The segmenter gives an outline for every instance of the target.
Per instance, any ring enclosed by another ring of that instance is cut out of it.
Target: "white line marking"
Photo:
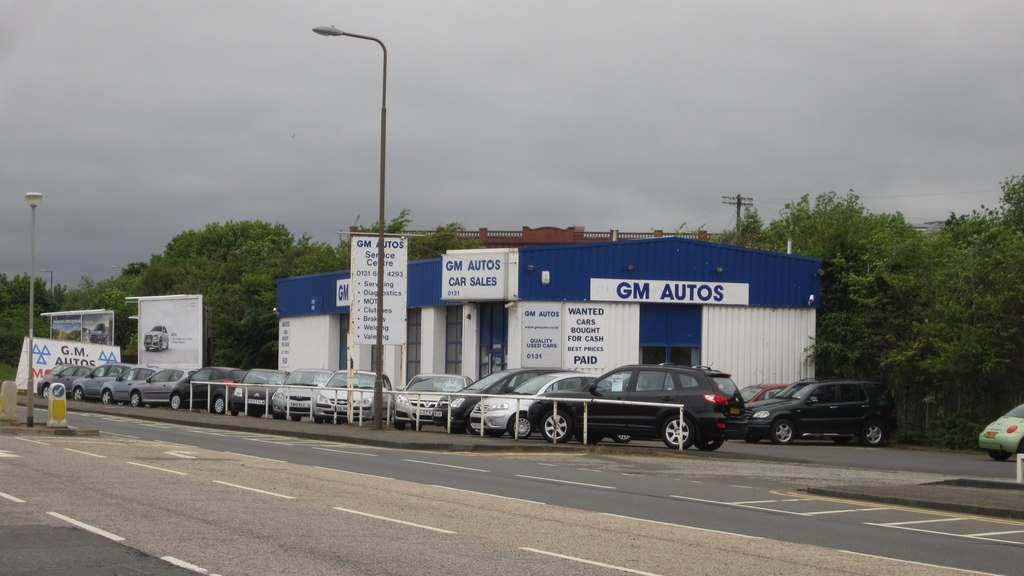
[[[852,513],[862,512],[885,511],[891,509],[887,507],[869,507],[867,508],[837,510],[809,512],[804,513],[809,516],[833,514]]]
[[[499,495],[483,492],[462,489],[440,485],[432,485],[433,487],[466,493],[503,499],[516,501],[533,504],[546,505],[546,503],[537,501]]]
[[[969,570],[946,566],[918,562],[883,556],[862,553],[839,549],[837,551],[853,555],[873,558],[898,562],[930,568],[938,568],[955,571],[967,574],[972,574],[984,576],[1000,576],[1000,575],[992,573]]]
[[[195,452],[175,451],[165,451],[164,453],[178,458],[185,459],[197,459],[197,457],[192,455]]]
[[[657,574],[628,568],[614,565],[556,553],[532,548],[522,547],[520,549],[526,551],[572,561],[580,563],[619,571],[644,576],[658,576]]]
[[[28,442],[45,446],[50,446],[50,444],[48,443],[32,439],[24,438],[19,436],[15,436],[16,439],[24,442]]]
[[[644,474],[632,473],[622,473],[623,476],[634,477],[645,477],[645,475]]]
[[[96,527],[74,519],[55,512],[47,512],[47,514],[83,529],[116,542],[121,542],[125,540],[124,538]]]
[[[544,463],[536,463],[536,465],[541,466],[553,467],[557,467],[557,465],[556,464]]]
[[[234,484],[217,480],[212,481],[214,482],[223,485],[254,492],[277,497],[284,499],[295,499],[295,497],[262,490],[260,489]]]
[[[379,456],[378,454],[357,452],[337,449],[320,447],[316,446],[310,447],[315,450],[325,451],[345,454],[375,457]]]
[[[951,517],[949,518],[944,518],[910,521],[900,522],[886,523],[887,526],[896,526],[931,523],[945,522],[960,521],[965,520],[968,518],[956,517]]]
[[[715,505],[731,506],[741,508],[759,510],[776,513],[803,516],[807,516],[806,513],[775,509],[757,506],[753,506],[740,503],[726,502],[674,495],[670,495],[671,498],[704,503]]]
[[[763,537],[731,532],[722,531],[674,523],[665,522],[621,515],[609,513],[600,513],[600,514],[617,518],[649,523],[698,531],[719,534],[734,536],[758,540],[764,539]]]
[[[208,570],[184,561],[171,556],[166,556],[159,558],[162,560],[173,565],[202,574],[207,574]]]
[[[387,480],[394,480],[394,477],[389,477],[370,474],[355,472],[342,469],[333,468],[318,466],[314,466],[314,468],[330,471],[360,476],[369,478]]]
[[[602,470],[596,469],[582,468],[578,468],[576,469],[580,471],[591,472],[602,472]]]
[[[19,456],[9,451],[4,450],[0,450],[0,458],[18,458]]]
[[[729,485],[730,487],[742,489],[753,489],[753,487],[752,486],[740,485]]]
[[[1008,540],[963,534],[948,533],[946,532],[907,527],[873,523],[864,523],[867,525],[879,526],[902,530],[912,531],[922,533],[932,534],[967,539],[1010,544],[1018,546],[1024,546],[1024,542]]]
[[[187,476],[189,474],[182,472],[173,470],[150,465],[141,463],[128,461],[128,464],[151,469],[164,472],[175,474],[183,476]]]
[[[97,458],[101,458],[105,460],[106,456],[74,449],[68,448],[64,448],[64,450],[69,451],[75,453],[91,456]]]
[[[517,474],[516,477],[551,482],[568,484],[582,486],[612,490],[618,489],[616,487],[585,483],[563,480],[550,478],[521,475]]]
[[[456,534],[456,532],[439,528],[423,525],[396,519],[367,513],[335,506],[333,509],[362,516],[396,523],[447,534]]]
[[[0,492],[0,497],[1,497],[16,503],[25,503],[26,501],[6,493]]]
[[[403,459],[403,461],[428,465],[471,471],[486,473],[491,472],[488,470],[486,470],[454,465],[439,463],[424,461],[409,459]]]
[[[990,532],[986,533],[976,533],[968,534],[965,536],[974,537],[982,537],[997,536],[1013,534],[1017,534],[1024,533],[1024,530],[1013,530],[1011,531]]]
[[[104,431],[100,431],[100,434],[105,435],[113,436],[122,438],[135,439],[139,439],[139,437],[131,435],[116,433]]]
[[[241,453],[231,452],[224,452],[230,455],[261,460],[277,463],[288,463],[283,460],[269,458],[258,456]]]

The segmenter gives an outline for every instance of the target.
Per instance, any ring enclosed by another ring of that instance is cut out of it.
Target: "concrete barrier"
[[[16,411],[17,399],[17,387],[15,381],[4,381],[0,390],[0,420],[9,423],[17,423]]]

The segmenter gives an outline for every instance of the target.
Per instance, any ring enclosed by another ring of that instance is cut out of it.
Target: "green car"
[[[1001,461],[1007,459],[1015,453],[1024,453],[1024,403],[988,425],[979,436],[979,445],[981,449],[986,450],[991,458]]]

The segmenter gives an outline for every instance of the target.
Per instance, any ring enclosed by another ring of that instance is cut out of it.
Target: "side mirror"
[[[590,394],[600,397],[602,394],[598,387],[597,382],[593,382],[595,383],[590,384],[587,388]]]

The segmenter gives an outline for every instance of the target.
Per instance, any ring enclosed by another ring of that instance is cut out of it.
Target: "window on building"
[[[462,349],[463,340],[462,317],[463,313],[462,306],[448,306],[446,310],[445,362],[445,373],[452,374],[462,374]]]
[[[406,338],[407,348],[407,364],[406,369],[408,379],[420,374],[421,369],[421,339],[422,330],[421,309],[415,308],[407,310],[407,334]]]

